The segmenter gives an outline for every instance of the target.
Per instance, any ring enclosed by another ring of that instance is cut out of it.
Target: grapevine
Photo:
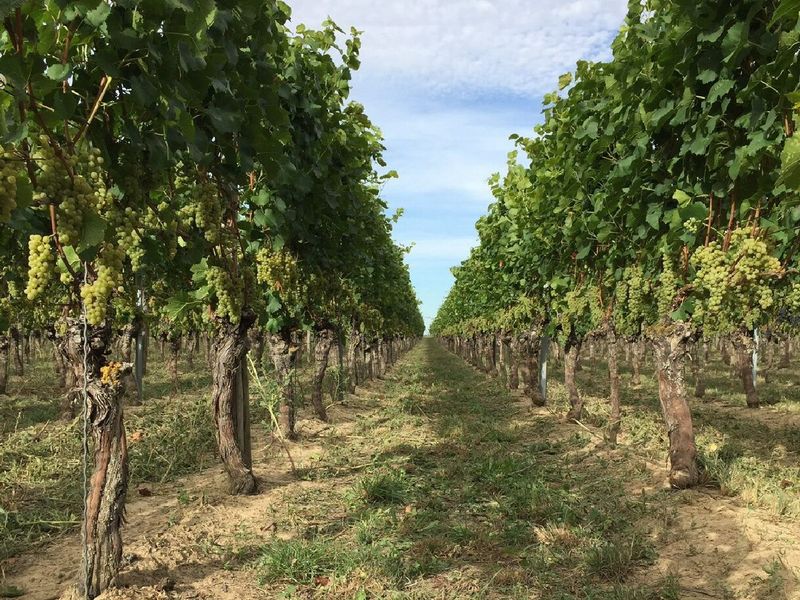
[[[13,160],[14,160],[13,154],[6,148],[0,146],[0,223],[4,223],[9,221],[12,213],[17,205],[17,175]]]

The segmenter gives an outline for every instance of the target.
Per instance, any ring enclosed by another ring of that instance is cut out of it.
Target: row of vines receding
[[[561,76],[558,91],[544,97],[544,119],[532,138],[514,136],[517,148],[509,157],[507,174],[490,180],[496,200],[477,224],[481,243],[454,272],[456,281],[430,329],[456,351],[480,365],[500,353],[515,365],[510,385],[517,387],[521,364],[535,403],[542,403],[538,374],[542,340],[555,339],[564,350],[565,380],[570,399],[569,419],[579,421],[583,409],[574,376],[583,342],[603,337],[608,351],[611,406],[607,437],[614,443],[620,426],[618,342],[630,343],[636,356],[650,343],[658,376],[660,401],[669,436],[670,482],[680,488],[697,485],[700,475],[684,371],[689,355],[696,373],[702,369],[702,343],[712,340],[732,346],[749,407],[760,405],[752,368],[758,345],[773,345],[796,335],[800,320],[800,139],[794,134],[800,119],[800,3],[796,0],[738,0],[734,2],[633,0],[608,62],[579,62],[574,74]]]
[[[209,339],[212,381],[212,411],[219,453],[236,494],[255,491],[246,419],[248,349],[254,344],[261,353],[267,342],[281,398],[279,417],[284,436],[294,436],[295,406],[293,372],[303,331],[317,338],[317,387],[321,386],[331,346],[336,344],[354,387],[367,355],[379,372],[425,330],[404,259],[405,249],[392,242],[392,223],[380,189],[395,173],[385,170],[382,136],[359,104],[349,100],[351,75],[359,66],[360,35],[327,21],[320,30],[289,27],[289,7],[277,0],[164,1],[160,0],[26,0],[6,3],[0,43],[0,394],[7,383],[9,348],[19,348],[19,340],[50,339],[56,348],[65,391],[61,409],[66,417],[84,416],[94,455],[94,471],[86,498],[83,564],[76,592],[92,599],[115,582],[122,557],[121,525],[128,480],[128,458],[122,407],[135,368],[140,386],[144,365],[132,361],[132,347],[151,335],[179,349],[181,340]],[[321,401],[315,403],[320,419],[326,416]],[[124,350],[112,360],[118,341]]]

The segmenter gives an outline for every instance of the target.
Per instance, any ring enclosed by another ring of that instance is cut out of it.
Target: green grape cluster
[[[26,295],[29,300],[34,300],[40,296],[50,282],[52,277],[54,266],[54,255],[52,249],[50,237],[46,237],[36,234],[30,236],[28,245],[29,253],[29,263],[28,280],[26,288]]]
[[[228,272],[220,267],[213,266],[208,268],[206,275],[206,281],[216,297],[217,302],[215,311],[217,315],[235,322],[240,318],[243,302],[243,286],[241,280],[234,280]]]
[[[659,275],[656,296],[658,310],[658,314],[662,316],[668,315],[672,312],[675,299],[679,288],[678,281],[671,259],[665,254],[662,257],[662,270]]]
[[[720,242],[713,242],[708,245],[700,248],[695,252],[690,260],[690,264],[696,269],[695,285],[706,291],[707,297],[704,308],[711,313],[717,313],[721,310],[726,290],[727,282],[730,276],[726,253],[722,251]]]
[[[111,209],[104,214],[108,222],[112,225],[116,232],[115,236],[117,244],[124,249],[130,258],[133,271],[138,272],[141,268],[145,252],[142,246],[142,239],[139,232],[139,228],[140,222],[139,213],[129,206],[123,209],[119,208]]]
[[[122,273],[125,256],[124,249],[105,243],[98,256],[97,261],[97,278],[91,283],[86,284],[81,287],[81,295],[86,311],[88,324],[99,327],[105,320],[109,303],[115,291],[122,291],[123,277]]]
[[[144,198],[144,192],[140,183],[141,177],[136,170],[123,177],[122,187],[125,191],[124,196],[104,205],[103,216],[116,232],[116,243],[125,250],[131,261],[133,271],[137,273],[141,268],[145,252],[141,245],[142,241],[139,229],[143,220],[140,216],[145,205]]]
[[[696,218],[692,217],[683,222],[683,227],[689,232],[696,233],[699,228],[702,225],[702,221]]]
[[[12,213],[17,205],[17,183],[16,168],[11,151],[3,147],[0,147],[0,223],[5,223],[9,221]]]
[[[645,301],[648,288],[648,284],[641,266],[628,267],[624,270],[622,280],[618,282],[615,290],[614,321],[618,331],[624,335],[634,335],[638,334],[645,319]]]
[[[787,309],[794,315],[800,315],[800,281],[793,281],[790,285],[786,293],[784,303]]]
[[[42,204],[54,204],[56,208],[59,239],[63,245],[74,245],[78,243],[86,214],[90,211],[95,211],[108,204],[109,193],[105,185],[101,168],[103,159],[98,150],[87,146],[76,154],[57,156],[45,135],[41,140],[41,146],[33,157],[40,169],[37,175],[37,192],[33,199]]]
[[[565,296],[566,306],[559,312],[562,335],[566,338],[575,332],[587,333],[599,326],[603,318],[603,312],[600,300],[600,291],[598,287],[593,285],[586,285],[570,290]]]
[[[199,184],[194,188],[193,193],[194,216],[197,227],[204,231],[205,239],[211,243],[219,243],[221,236],[223,210],[217,188],[212,182],[208,181]]]
[[[743,324],[752,329],[773,306],[775,301],[773,286],[780,275],[781,268],[780,261],[770,253],[769,245],[750,228],[738,228],[731,232],[729,247],[725,251],[718,241],[696,250],[690,261],[695,270],[695,286],[700,303],[695,312],[695,319],[702,320],[707,331],[726,332]]]
[[[257,268],[257,279],[260,284],[267,286],[272,291],[287,295],[292,294],[299,286],[299,268],[296,258],[286,251],[275,252],[267,248],[262,248],[257,254],[256,258]]]

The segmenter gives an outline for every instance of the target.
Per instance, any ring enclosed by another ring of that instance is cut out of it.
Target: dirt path
[[[526,404],[427,339],[400,361],[384,382],[377,382],[330,411],[331,424],[301,420],[302,439],[289,447],[298,472],[294,472],[280,444],[262,442],[254,460],[261,493],[247,498],[229,498],[224,492],[224,475],[219,467],[169,485],[131,490],[124,535],[126,563],[118,589],[102,598],[446,598],[751,599],[799,599],[800,528],[710,490],[677,493],[664,488],[664,471],[628,448],[602,449],[597,434],[565,424],[547,409],[531,410]],[[21,556],[5,564],[6,584],[19,587],[30,600],[57,598],[74,577],[80,553],[77,536],[71,535],[36,553]]]

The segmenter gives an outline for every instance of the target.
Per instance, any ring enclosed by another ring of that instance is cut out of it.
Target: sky
[[[426,323],[430,324],[454,280],[449,270],[466,258],[477,240],[474,224],[493,200],[487,181],[494,172],[503,172],[512,144],[510,134],[530,135],[541,120],[541,97],[557,88],[557,76],[572,70],[577,60],[604,60],[610,58],[610,44],[623,21],[627,0],[288,0],[293,10],[292,22],[314,28],[329,16],[346,31],[352,26],[362,31],[361,69],[354,75],[352,99],[365,104],[367,114],[384,133],[388,166],[401,176],[387,184],[382,195],[392,211],[403,207],[404,215],[395,228],[395,240],[404,245],[415,244],[407,259]]]

